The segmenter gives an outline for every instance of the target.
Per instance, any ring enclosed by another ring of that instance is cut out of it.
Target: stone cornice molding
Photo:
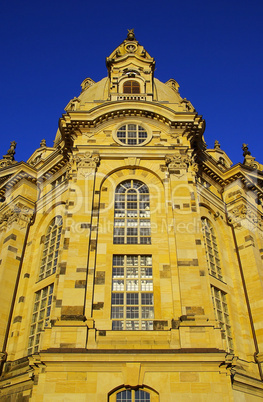
[[[21,170],[18,172],[10,176],[10,174],[8,177],[6,181],[2,183],[0,190],[0,196],[4,197],[6,193],[6,191],[10,191],[14,186],[22,180],[24,179],[30,182],[31,183],[36,184],[37,180],[35,172],[31,172],[26,169],[25,170]]]
[[[60,121],[60,130],[66,134],[70,134],[74,131],[83,128],[94,128],[98,125],[110,120],[122,117],[143,117],[162,122],[172,128],[179,129],[184,129],[190,132],[195,131],[202,134],[204,130],[204,119],[196,113],[191,112],[187,113],[183,113],[176,112],[165,106],[151,102],[144,102],[142,106],[134,108],[134,105],[125,103],[116,102],[117,109],[112,110],[112,107],[115,102],[110,102],[109,104],[103,105],[88,112],[81,111],[64,114]],[[155,112],[144,108],[146,106],[150,106],[144,104],[149,104],[160,110]],[[106,109],[104,112],[98,108],[102,107]]]
[[[43,173],[42,172],[38,172],[40,173],[37,180],[37,183],[40,184],[46,181],[52,177],[56,173],[61,169],[68,163],[68,159],[64,158],[59,160],[55,163],[52,165],[51,163]]]
[[[229,185],[237,180],[241,180],[242,184],[249,188],[252,191],[257,194],[258,198],[263,198],[263,188],[262,188],[254,182],[253,182],[252,178],[248,176],[248,172],[243,169],[241,164],[235,166],[229,169],[225,172],[220,172],[219,169],[214,169],[205,162],[201,162],[200,166],[205,174],[221,186],[223,187]],[[260,174],[259,180],[263,180],[262,174],[258,173]]]

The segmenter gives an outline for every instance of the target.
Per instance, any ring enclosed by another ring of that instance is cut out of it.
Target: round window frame
[[[152,132],[149,127],[146,127],[144,123],[136,121],[130,121],[126,122],[123,122],[119,124],[113,133],[113,137],[114,141],[118,143],[120,145],[127,147],[138,147],[143,146],[149,143],[152,139]],[[142,143],[138,144],[126,144],[121,141],[117,136],[117,132],[119,131],[121,127],[129,124],[133,124],[137,126],[141,126],[146,132],[147,133],[147,137]]]

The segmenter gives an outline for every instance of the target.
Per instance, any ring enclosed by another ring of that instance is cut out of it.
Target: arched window
[[[150,395],[148,392],[138,389],[140,390],[125,390],[121,391],[116,394],[116,402],[150,402]]]
[[[126,81],[123,86],[123,93],[136,94],[140,93],[140,85],[137,81],[133,80],[128,80],[130,81]]]
[[[204,216],[201,220],[202,224],[202,229],[205,247],[206,255],[206,257],[208,265],[209,273],[213,276],[220,280],[222,280],[223,279],[220,260],[219,256],[217,240],[215,235],[214,230],[209,220],[205,217]]]
[[[62,228],[63,221],[61,216],[57,216],[51,221],[47,230],[44,242],[44,247],[42,255],[40,270],[39,276],[39,280],[41,280],[52,274],[56,271],[58,260],[58,255],[60,243]]]
[[[144,183],[138,180],[126,180],[118,185],[116,189],[115,196],[114,230],[114,244],[151,244],[150,219],[150,208],[149,189]]]

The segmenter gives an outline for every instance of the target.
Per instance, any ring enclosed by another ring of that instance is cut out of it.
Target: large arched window
[[[202,229],[205,247],[206,255],[206,257],[208,265],[209,273],[213,276],[220,280],[222,280],[223,279],[220,260],[219,256],[217,240],[214,231],[213,227],[210,222],[206,217],[201,218],[202,225]]]
[[[114,230],[114,244],[151,244],[150,221],[150,208],[149,189],[144,183],[138,180],[126,180],[118,185],[116,189],[115,196]]]
[[[123,86],[123,93],[136,94],[140,93],[140,85],[137,81],[133,80],[128,80],[130,81],[126,81]]]
[[[63,221],[61,215],[57,216],[51,221],[47,230],[44,242],[44,247],[42,255],[40,270],[39,276],[39,280],[41,280],[54,273],[55,273],[57,267],[58,261],[58,256],[61,236],[62,228]]]

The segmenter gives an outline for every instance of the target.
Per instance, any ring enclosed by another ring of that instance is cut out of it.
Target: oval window
[[[139,145],[143,143],[147,140],[148,136],[147,132],[142,126],[134,124],[128,124],[121,126],[117,131],[117,139],[122,143],[126,145]]]

